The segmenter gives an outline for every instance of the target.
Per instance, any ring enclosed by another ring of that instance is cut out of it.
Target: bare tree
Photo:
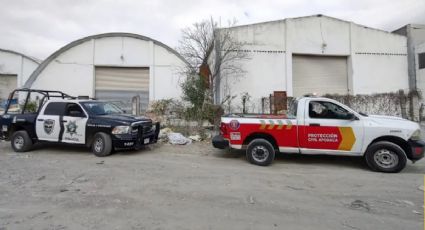
[[[208,80],[209,92],[206,98],[213,102],[213,96],[220,93],[219,91],[222,78],[234,76],[235,77],[242,75],[244,72],[241,61],[248,58],[248,53],[243,50],[244,43],[236,40],[234,36],[232,36],[232,30],[228,28],[218,28],[217,24],[213,19],[202,21],[182,30],[183,37],[179,42],[179,47],[177,48],[180,53],[190,64],[185,72],[188,74],[198,74],[202,66],[208,66],[209,72]],[[230,94],[226,94],[226,98],[220,101],[215,98],[215,103],[223,103],[232,98]],[[229,28],[230,27],[235,25],[237,21],[234,20],[228,23]]]
[[[191,74],[193,73],[197,73],[202,64],[206,62],[206,58],[208,57],[211,48],[214,43],[214,31],[216,27],[216,24],[207,20],[203,20],[202,22],[193,24],[192,27],[188,27],[182,30],[182,38],[179,42],[179,45],[177,49],[182,56],[188,61],[189,65],[186,71]]]

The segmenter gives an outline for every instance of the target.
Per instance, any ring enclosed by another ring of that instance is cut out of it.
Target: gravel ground
[[[355,229],[423,229],[423,185],[425,169],[425,159],[414,164],[409,163],[405,170],[397,174],[383,174],[369,171],[359,158],[323,156],[295,156],[279,155],[270,167],[261,167],[248,164],[242,152],[217,151],[208,143],[197,143],[187,146],[172,146],[168,144],[157,144],[140,151],[119,152],[109,157],[99,158],[92,155],[84,148],[52,146],[42,146],[28,153],[18,154],[13,152],[9,143],[1,142],[0,147],[0,229],[212,229]]]

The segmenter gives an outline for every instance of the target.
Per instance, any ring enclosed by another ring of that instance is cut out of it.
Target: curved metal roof
[[[31,86],[37,78],[40,73],[47,67],[47,65],[61,54],[72,48],[90,40],[95,39],[111,37],[126,37],[138,39],[146,41],[151,41],[155,44],[164,48],[178,57],[185,63],[188,64],[188,62],[176,51],[163,43],[148,37],[142,35],[131,33],[114,32],[110,33],[106,33],[89,36],[76,40],[64,46],[52,54],[39,65],[37,69],[33,72],[26,82],[23,87],[26,88],[30,88]]]
[[[37,59],[26,55],[15,51],[5,49],[1,49],[0,47],[0,52],[5,52],[14,54],[22,56],[36,63],[36,64],[40,64],[40,60]]]

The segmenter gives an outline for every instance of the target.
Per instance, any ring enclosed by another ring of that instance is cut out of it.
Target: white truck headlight
[[[131,127],[129,126],[117,126],[113,128],[112,133],[113,134],[126,134],[130,133]]]
[[[421,130],[419,129],[417,129],[412,135],[410,139],[415,140],[420,140],[421,138]]]

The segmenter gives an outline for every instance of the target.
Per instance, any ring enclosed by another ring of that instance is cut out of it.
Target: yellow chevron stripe
[[[279,120],[277,121],[278,125],[277,130],[281,130],[282,129],[284,124],[283,124],[282,120]]]
[[[286,130],[290,130],[292,127],[292,123],[289,119],[285,121],[287,121],[287,123]]]
[[[339,150],[343,150],[350,151],[352,148],[356,140],[354,133],[351,127],[339,127],[339,129],[341,136],[342,139],[340,144],[338,148]]]
[[[269,120],[270,124],[268,129],[270,130],[274,128],[275,124],[274,124],[273,120]]]
[[[259,129],[265,129],[266,127],[266,122],[264,120],[260,120],[260,122],[261,124]]]

